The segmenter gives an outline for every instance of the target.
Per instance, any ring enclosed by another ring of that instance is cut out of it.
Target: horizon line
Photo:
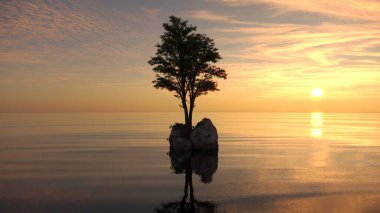
[[[22,113],[53,113],[184,113],[180,111],[7,111],[1,112],[0,110],[0,114],[8,114],[15,113],[13,114]],[[325,111],[319,110],[321,111],[314,110],[316,111],[195,111],[194,113],[200,112],[221,113],[380,113],[380,111],[348,111],[344,112],[340,111]]]

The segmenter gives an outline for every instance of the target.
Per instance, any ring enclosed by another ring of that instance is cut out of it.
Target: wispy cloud
[[[158,15],[160,11],[160,9],[156,8],[147,8],[143,9],[143,10],[145,14],[146,14],[151,18],[157,18]]]
[[[340,25],[324,23],[319,25],[291,25],[287,24],[271,25],[263,26],[213,29],[217,32],[221,34],[219,39],[225,42],[229,42],[245,44],[245,48],[237,49],[235,55],[229,55],[243,58],[260,60],[264,62],[281,63],[285,63],[289,62],[317,66],[323,66],[342,65],[348,62],[352,65],[355,64],[363,64],[363,57],[366,58],[366,64],[371,65],[377,65],[380,58],[379,53],[374,51],[369,50],[376,46],[380,46],[380,30],[375,24],[371,25],[362,25],[356,24],[344,25]],[[238,39],[231,40],[231,35],[239,34]]]
[[[205,10],[190,11],[186,13],[190,18],[227,24],[209,30],[215,37],[216,41],[221,45],[222,56],[227,60],[223,64],[230,72],[230,80],[225,83],[226,87],[238,93],[250,96],[246,91],[255,91],[255,97],[280,97],[294,98],[307,97],[310,87],[316,86],[323,87],[331,95],[342,98],[358,97],[356,98],[371,97],[379,91],[380,85],[376,82],[380,81],[380,52],[375,50],[380,48],[380,32],[378,2],[366,1],[362,3],[355,1],[344,2],[328,1],[303,1],[247,0],[239,1],[231,0],[218,1],[233,7],[238,7],[262,4],[268,5],[277,11],[271,10],[270,16],[296,11],[300,11],[308,13],[317,13],[340,19],[352,20],[352,22],[319,22],[310,24],[286,23],[271,23],[269,18],[267,23],[253,21],[248,16],[232,17],[220,11],[216,12]],[[355,21],[360,19],[360,23]]]
[[[317,13],[345,19],[364,20],[379,22],[380,18],[380,2],[376,0],[350,0],[342,1],[320,0],[310,0],[306,1],[302,0],[210,0],[213,1],[220,2],[232,6],[246,6],[258,4],[265,4],[270,6],[277,10],[281,13],[285,13],[293,11],[297,11]]]
[[[98,8],[87,2],[67,1],[14,1],[0,2],[0,44],[2,47],[0,54],[3,55],[2,62],[14,62],[14,58],[18,57],[18,62],[32,63],[51,62],[55,60],[61,61],[80,60],[84,61],[103,56],[105,58],[112,56],[113,58],[122,57],[127,57],[135,55],[140,43],[143,48],[145,43],[140,41],[150,36],[148,33],[152,20],[158,14],[159,10],[152,8],[139,8],[139,11],[133,11],[125,12],[111,8],[107,8],[100,12]],[[135,47],[132,52],[129,47]]]
[[[331,96],[343,98],[358,98],[371,97],[379,91],[380,71],[380,54],[375,49],[380,47],[380,30],[376,23],[360,24],[346,24],[322,23],[313,25],[301,24],[257,24],[253,26],[229,26],[211,29],[217,41],[226,47],[222,49],[223,55],[230,62],[226,64],[231,73],[230,77],[235,80],[227,83],[228,87],[237,89],[237,93],[244,93],[244,91],[255,91],[255,96],[270,97],[277,97],[298,98],[307,96],[307,91],[314,86],[324,87]]]
[[[207,21],[220,21],[225,23],[236,24],[252,24],[254,23],[248,22],[240,21],[236,19],[229,16],[218,14],[214,12],[207,10],[191,10],[193,11],[188,11],[184,13],[184,16],[187,17],[191,18],[196,19]]]
[[[74,37],[77,36],[79,37],[91,32],[95,29],[99,30],[97,21],[95,17],[83,12],[81,8],[69,1],[64,3],[60,1],[53,1],[48,4],[41,1],[8,1],[0,4],[1,10],[1,31],[2,37],[16,36],[22,40],[32,40],[36,41],[41,40],[52,40],[57,41],[68,38],[70,36]],[[101,22],[100,26],[103,26]]]

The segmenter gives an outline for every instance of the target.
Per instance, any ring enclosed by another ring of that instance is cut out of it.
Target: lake
[[[179,208],[187,208],[191,198],[195,212],[369,212],[380,212],[380,114],[308,113],[224,113],[195,112],[194,124],[204,117],[211,118],[219,133],[219,151],[215,153],[197,153],[188,156],[170,153],[167,139],[170,132],[169,125],[183,120],[182,113],[6,113],[0,114],[0,212],[177,212]],[[184,203],[185,184],[191,184],[193,191],[189,191]]]

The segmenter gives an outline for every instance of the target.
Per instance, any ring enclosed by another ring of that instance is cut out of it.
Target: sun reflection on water
[[[313,137],[322,137],[323,135],[323,113],[319,112],[312,112],[310,117],[311,119],[311,126],[310,135]]]

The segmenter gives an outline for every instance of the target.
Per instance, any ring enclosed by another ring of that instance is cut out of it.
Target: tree
[[[213,65],[218,62],[221,58],[213,40],[204,34],[195,33],[196,27],[191,25],[186,21],[174,16],[169,16],[169,23],[164,23],[163,27],[165,31],[161,37],[161,43],[156,44],[157,50],[155,56],[151,58],[148,62],[153,68],[153,70],[156,74],[156,78],[153,82],[155,88],[160,89],[165,89],[175,93],[175,97],[181,100],[180,106],[183,108],[185,117],[185,124],[191,131],[192,125],[192,116],[195,105],[195,101],[197,97],[208,94],[208,92],[218,91],[218,85],[214,78],[221,78],[226,79],[227,75],[225,70]]]

